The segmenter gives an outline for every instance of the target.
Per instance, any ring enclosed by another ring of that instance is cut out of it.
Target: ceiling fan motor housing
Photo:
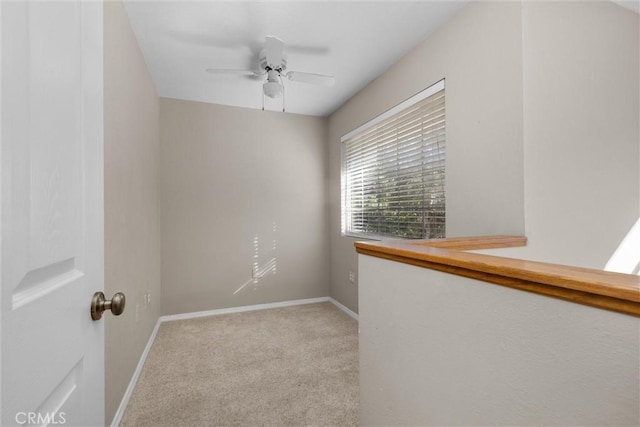
[[[260,69],[268,71],[273,70],[279,71],[281,73],[285,71],[287,64],[287,59],[283,54],[281,59],[280,64],[270,64],[267,60],[266,49],[261,49],[259,56],[259,61]]]

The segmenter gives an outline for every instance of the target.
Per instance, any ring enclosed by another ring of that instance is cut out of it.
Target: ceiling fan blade
[[[250,70],[228,69],[222,69],[208,68],[207,67],[206,72],[213,74],[226,75],[241,75],[254,76],[259,74],[254,71]]]
[[[286,75],[289,80],[294,81],[325,86],[328,87],[333,86],[335,82],[335,77],[327,75],[318,74],[302,72],[293,71],[289,71]]]
[[[297,54],[310,55],[320,55],[324,56],[330,53],[330,48],[325,46],[301,45],[294,45],[287,43],[287,52],[293,54],[293,53]]]
[[[276,37],[268,36],[266,38],[266,58],[268,65],[273,68],[277,68],[282,65],[284,45],[284,43]]]

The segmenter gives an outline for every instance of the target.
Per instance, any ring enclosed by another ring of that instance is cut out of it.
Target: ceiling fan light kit
[[[276,98],[283,94],[283,87],[280,76],[275,70],[269,70],[267,74],[267,79],[263,85],[263,92],[267,97],[272,98]]]
[[[254,77],[266,76],[266,80],[263,85],[263,95],[273,99],[280,97],[284,93],[283,76],[292,81],[325,86],[325,87],[332,86],[335,81],[333,76],[294,71],[286,72],[287,61],[284,51],[284,43],[276,37],[267,36],[265,40],[265,48],[260,51],[259,56],[260,71],[244,70],[218,69],[210,68],[206,70],[207,72],[220,75],[227,74],[246,75]],[[283,112],[284,110],[284,98],[283,100]]]

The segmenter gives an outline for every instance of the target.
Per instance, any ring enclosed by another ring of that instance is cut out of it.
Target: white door
[[[102,3],[93,1],[17,2],[1,1],[0,6],[0,72],[1,76],[0,99],[0,262],[1,362],[0,425],[104,425],[104,363],[103,336],[104,320],[91,321],[90,303],[93,292],[103,290],[103,128]]]

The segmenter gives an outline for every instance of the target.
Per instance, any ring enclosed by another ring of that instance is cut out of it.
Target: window
[[[342,232],[347,235],[371,238],[392,237],[413,239],[424,238],[445,238],[445,86],[442,80],[341,138],[342,150]]]

